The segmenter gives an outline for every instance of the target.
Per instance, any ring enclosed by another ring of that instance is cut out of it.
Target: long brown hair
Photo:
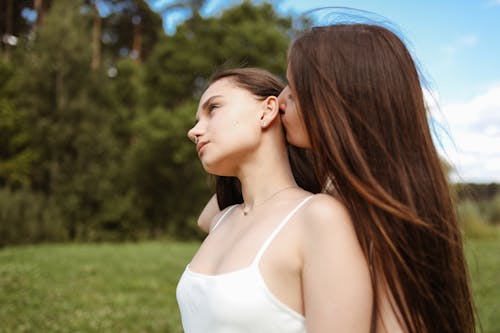
[[[278,96],[285,86],[278,78],[266,70],[255,68],[235,68],[220,70],[214,73],[208,82],[208,86],[221,79],[228,78],[239,87],[247,90],[253,94],[256,98],[263,100],[270,96]],[[288,155],[293,175],[298,185],[303,188],[311,192],[316,193],[321,191],[321,187],[319,183],[311,172],[312,168],[312,160],[310,152],[290,145],[288,145]],[[215,182],[216,192],[219,208],[223,209],[231,205],[243,202],[240,181],[235,177],[219,176],[215,176]]]
[[[411,55],[400,38],[384,27],[365,24],[339,24],[313,28],[294,41],[289,54],[290,85],[298,104],[310,137],[317,179],[323,184],[331,182],[332,190],[350,212],[360,244],[370,266],[374,296],[372,330],[379,315],[381,291],[387,292],[400,323],[408,332],[475,332],[474,311],[460,234],[446,178],[431,137],[419,75]]]

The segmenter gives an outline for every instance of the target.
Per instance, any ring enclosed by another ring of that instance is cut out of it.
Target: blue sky
[[[432,116],[439,124],[436,136],[440,152],[456,169],[454,180],[481,182],[500,181],[500,0],[432,0],[409,1],[385,0],[348,0],[338,1],[316,0],[274,0],[275,8],[282,14],[299,15],[309,10],[327,6],[344,6],[373,12],[384,17],[394,24],[407,41],[412,52],[430,85],[426,95],[435,97],[436,104],[429,99]],[[212,0],[203,8],[203,16],[217,15],[221,10],[242,1],[234,0],[225,1]],[[177,12],[165,18],[166,29],[172,31],[176,23],[182,20],[183,13]],[[171,3],[171,0],[150,0],[158,5]]]

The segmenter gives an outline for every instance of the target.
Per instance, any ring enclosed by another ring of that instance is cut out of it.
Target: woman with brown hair
[[[372,332],[475,332],[474,312],[460,233],[446,178],[432,140],[418,72],[411,56],[401,39],[384,27],[366,24],[340,24],[314,28],[295,40],[289,52],[287,77],[290,83],[279,97],[287,140],[290,144],[312,149],[316,176],[320,183],[330,183],[329,192],[342,203],[349,213],[362,251],[369,265],[374,298]]]
[[[289,52],[287,77],[289,84],[278,97],[288,144],[311,150],[316,180],[347,215],[344,219],[332,217],[316,236],[320,247],[327,243],[335,243],[335,248],[328,249],[343,254],[345,258],[322,256],[323,269],[311,274],[305,260],[301,277],[305,283],[313,276],[315,286],[303,286],[307,332],[475,332],[475,317],[460,233],[446,178],[432,140],[418,72],[410,53],[399,37],[384,27],[368,24],[338,24],[322,27],[315,27],[295,40]],[[362,281],[354,279],[364,270],[351,268],[342,260],[359,259],[351,251],[356,246],[360,247],[371,285],[361,295],[358,312],[346,314],[343,299],[359,297],[360,293],[349,295],[353,287],[366,288]],[[199,222],[202,226],[219,211],[214,197],[200,216]],[[354,240],[347,233],[338,238],[339,226],[350,225],[354,231]],[[359,323],[358,330],[348,324]],[[368,316],[365,302],[370,302]],[[314,297],[323,291],[323,298]],[[322,247],[316,253],[329,250]],[[331,290],[334,284],[341,289]]]
[[[348,213],[338,201],[326,194],[312,194],[299,187],[298,183],[315,191],[315,182],[309,183],[300,176],[303,165],[289,152],[279,115],[278,95],[284,87],[277,79],[267,72],[255,69],[237,69],[217,72],[201,97],[196,117],[197,123],[187,134],[195,142],[200,161],[207,172],[219,177],[219,201],[222,211],[201,227],[210,232],[183,273],[177,288],[177,296],[184,330],[188,333],[220,333],[257,332],[262,333],[347,332],[367,332],[370,326],[372,295],[369,269]]]

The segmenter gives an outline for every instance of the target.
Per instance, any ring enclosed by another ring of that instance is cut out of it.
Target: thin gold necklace
[[[288,189],[295,188],[298,186],[294,185],[293,186],[289,186],[279,190],[263,201],[259,203],[254,205],[253,208],[254,209],[259,206],[265,203],[280,193]],[[243,215],[246,216],[248,215],[249,211],[248,211],[245,203],[243,203]]]

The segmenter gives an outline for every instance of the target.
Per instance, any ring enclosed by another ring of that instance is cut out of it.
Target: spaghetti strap
[[[210,231],[211,232],[213,232],[219,224],[226,216],[226,215],[234,209],[234,208],[239,205],[234,205],[227,208],[227,209],[222,216],[218,219],[216,223]]]
[[[295,213],[308,201],[314,196],[312,195],[311,195],[302,200],[284,219],[276,228],[271,234],[261,247],[254,260],[252,264],[253,265],[258,265],[259,262],[262,256],[271,243],[281,230],[288,222]]]

